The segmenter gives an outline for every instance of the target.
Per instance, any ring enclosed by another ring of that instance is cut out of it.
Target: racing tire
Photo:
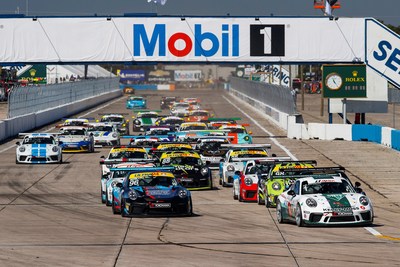
[[[279,201],[277,201],[276,212],[277,220],[279,224],[281,224],[285,222],[283,218],[282,212],[282,208]]]
[[[263,205],[266,203],[262,201],[261,200],[261,199],[259,194],[257,191],[257,204],[259,205]]]
[[[18,160],[16,159],[15,163],[18,164],[20,164]]]
[[[266,208],[271,208],[272,207],[271,203],[266,195],[265,200],[265,204]]]
[[[234,200],[238,200],[238,196],[234,193],[233,194],[233,198]]]
[[[296,208],[296,212],[295,217],[296,225],[299,227],[303,227],[305,225],[303,220],[302,217],[302,211],[300,205],[298,204]]]
[[[120,206],[121,204],[120,208],[121,206],[120,211],[121,218],[122,217],[127,217],[127,216],[124,211],[126,209],[122,208],[125,206],[124,200],[122,198],[121,201]]]
[[[222,185],[222,181],[220,177],[219,181],[219,185]]]
[[[211,175],[210,176],[210,190],[213,190],[213,179]]]
[[[244,201],[240,192],[238,198],[239,202],[243,202]]]
[[[193,215],[193,211],[192,200],[190,197],[189,199],[187,208],[186,213],[185,215],[188,216],[188,217]]]
[[[113,200],[112,205],[112,210],[113,214],[121,214],[121,210],[118,211],[115,207],[115,204]]]

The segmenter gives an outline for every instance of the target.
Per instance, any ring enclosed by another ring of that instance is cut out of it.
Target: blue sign
[[[145,81],[145,71],[143,70],[137,70],[123,69],[125,70],[121,70],[119,76],[120,74],[120,82],[124,83],[128,81]]]

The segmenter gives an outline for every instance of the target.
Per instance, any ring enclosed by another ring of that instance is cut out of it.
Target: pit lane
[[[394,240],[378,238],[362,227],[299,228],[291,224],[277,225],[274,210],[253,203],[240,203],[233,200],[231,188],[218,187],[211,191],[193,192],[193,206],[195,215],[191,217],[123,218],[112,214],[111,209],[100,203],[100,156],[107,154],[108,148],[97,149],[94,154],[64,154],[64,163],[60,165],[15,165],[15,140],[0,145],[0,176],[0,266],[139,266],[240,266],[261,265],[266,266],[355,265],[383,265],[392,266],[398,264],[399,243]],[[386,236],[399,237],[399,200],[400,182],[398,178],[400,158],[398,152],[372,143],[339,141],[299,140],[279,138],[278,142],[288,149],[297,159],[316,159],[319,166],[341,165],[346,167],[353,182],[360,180],[363,188],[374,203],[376,217],[373,228]],[[201,97],[203,108],[213,110],[217,117],[243,117],[241,122],[252,124],[249,128],[257,136],[268,135],[238,110],[237,106],[275,136],[286,135],[283,131],[278,129],[250,107],[237,101],[222,91],[207,89],[196,90],[191,89],[172,92],[145,92],[151,95],[148,106],[152,109],[159,109],[160,95],[178,95],[182,97]],[[114,103],[82,116],[98,117],[97,112],[125,112],[125,96]],[[283,149],[273,143],[272,152],[280,155],[286,155]],[[271,143],[268,138],[256,138],[256,143]],[[217,172],[213,172],[214,185],[218,185]],[[51,130],[53,124],[43,130]]]

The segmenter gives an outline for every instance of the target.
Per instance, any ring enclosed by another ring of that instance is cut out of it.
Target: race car
[[[199,110],[194,110],[190,111],[188,115],[185,119],[185,121],[190,122],[203,122],[208,121],[209,118],[213,116],[208,110],[204,110],[198,109]]]
[[[180,126],[184,121],[184,119],[180,117],[174,116],[168,116],[164,117],[160,117],[156,122],[155,125],[158,126],[168,126],[172,127],[176,130],[178,130]]]
[[[176,215],[191,216],[193,212],[191,193],[185,188],[181,186],[175,178],[173,173],[171,172],[173,168],[165,168],[155,167],[153,168],[130,168],[128,174],[122,183],[118,183],[116,186],[119,190],[113,190],[113,211],[117,214],[119,210],[122,217],[128,217],[138,215]]]
[[[103,190],[101,193],[102,201],[103,203],[103,199],[107,200],[105,201],[107,206],[111,206],[112,205],[113,197],[113,191],[117,183],[122,183],[124,178],[126,177],[128,173],[127,168],[136,168],[151,167],[155,167],[155,164],[151,162],[131,162],[127,163],[121,163],[117,164],[112,167],[107,180],[106,179],[106,184],[105,195],[103,195]]]
[[[245,165],[245,162],[250,159],[256,160],[257,159],[264,159],[268,157],[268,150],[272,146],[269,144],[243,144],[239,145],[230,144],[228,145],[221,145],[221,147],[225,147],[230,148],[221,161],[219,165],[220,183],[223,187],[228,186],[233,186],[235,171],[242,171]]]
[[[129,119],[125,119],[124,115],[130,115],[127,113],[101,113],[98,115],[102,115],[100,122],[107,122],[116,125],[117,129],[121,136],[122,135],[129,135]]]
[[[111,148],[107,157],[101,156],[100,164],[101,166],[101,195],[105,197],[106,189],[106,182],[109,177],[110,170],[113,166],[122,162],[146,162],[150,161],[149,156],[145,148],[136,146],[116,146]],[[102,198],[102,202],[105,203],[105,198]]]
[[[211,171],[209,167],[202,161],[199,154],[193,151],[175,151],[171,152],[164,152],[160,157],[160,166],[172,166],[175,168],[174,173],[179,183],[190,190],[213,189],[213,184]]]
[[[136,117],[133,122],[133,131],[145,131],[148,127],[153,126],[155,126],[155,124],[159,117],[158,112],[160,111],[145,111],[139,110],[141,111],[136,111],[137,113]]]
[[[188,115],[189,113],[190,105],[189,103],[181,102],[174,102],[171,107],[170,110],[170,114],[173,116],[184,117]]]
[[[249,126],[246,124],[225,124],[227,125],[222,125],[217,129],[222,130],[228,130],[229,132],[227,135],[232,137],[231,143],[234,144],[252,144],[252,135],[251,137],[252,132],[250,131],[248,132],[245,127],[245,126]]]
[[[175,130],[173,126],[151,126],[147,128],[145,132],[145,135],[171,135],[173,134]]]
[[[342,177],[329,175],[315,177],[313,176],[297,179],[293,185],[286,191],[279,195],[277,201],[276,214],[278,223],[283,223],[287,221],[294,221],[299,227],[311,225],[369,225],[373,223],[374,216],[372,204],[371,200],[363,194],[360,193],[359,182],[356,189],[350,184],[348,180]]]
[[[24,136],[22,142],[16,142],[16,164],[23,163],[33,164],[38,163],[62,163],[62,149],[59,143],[53,134],[45,133],[20,133],[19,136]]]
[[[270,169],[276,162],[286,160],[290,160],[290,157],[271,157],[269,158],[254,160],[250,158],[246,163],[243,171],[237,171],[234,176],[233,190],[233,199],[241,201],[251,202],[256,202],[258,199],[257,195],[258,191],[258,182],[262,176],[267,176]]]
[[[217,129],[221,127],[222,125],[233,124],[237,124],[237,121],[241,120],[241,118],[233,117],[231,118],[208,118],[207,122],[208,124],[208,128],[211,129]]]
[[[228,147],[221,147],[222,144],[229,144],[229,137],[223,136],[204,136],[202,137],[198,137],[198,140],[195,146],[195,149],[198,150],[200,155],[203,162],[209,162],[211,168],[216,168],[218,169],[220,161],[222,160],[228,150]]]
[[[87,127],[77,126],[62,126],[59,131],[58,140],[63,143],[61,145],[63,152],[94,152],[94,139],[93,134],[88,132]]]
[[[144,97],[138,96],[130,96],[126,101],[126,108],[129,109],[146,109],[147,107],[147,101]]]
[[[109,146],[113,146],[120,145],[120,135],[115,125],[110,123],[106,123],[100,122],[98,123],[90,123],[87,130],[88,130],[89,134],[93,134],[94,139],[95,147]]]
[[[293,184],[296,178],[301,177],[301,173],[298,172],[298,170],[302,170],[306,173],[310,173],[311,169],[313,169],[317,163],[315,160],[306,160],[304,161],[288,161],[278,162],[273,166],[265,179],[260,180],[258,188],[258,193],[259,203],[264,203],[267,208],[271,207],[275,207],[276,203],[276,198],[292,184]]]
[[[163,109],[169,109],[171,105],[172,105],[174,101],[175,102],[179,101],[179,98],[175,96],[163,96],[160,101],[160,108]]]

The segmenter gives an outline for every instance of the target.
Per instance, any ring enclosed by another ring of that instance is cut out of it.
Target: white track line
[[[114,102],[120,101],[120,98],[117,98],[117,99],[104,105],[97,108],[86,113],[81,116],[77,117],[80,118],[85,117],[91,113],[95,112],[104,108],[110,105],[116,103]],[[13,148],[17,146],[15,145],[11,145],[13,146],[10,146],[1,150],[0,149],[0,153],[4,153],[4,152]],[[54,126],[50,128],[42,132],[48,132],[56,128]]]
[[[248,118],[263,131],[268,134],[268,135],[273,136],[273,133],[270,132],[266,129],[253,118],[241,109],[230,100],[227,97],[223,96],[224,99],[238,110],[241,112]],[[270,138],[269,138],[273,143],[279,147],[290,157],[294,160],[298,160],[286,147],[279,143],[276,139]],[[265,117],[265,114],[261,114],[264,115]]]
[[[376,236],[382,236],[382,234],[378,232],[378,231],[371,227],[364,227],[364,229],[365,229],[373,235]]]

